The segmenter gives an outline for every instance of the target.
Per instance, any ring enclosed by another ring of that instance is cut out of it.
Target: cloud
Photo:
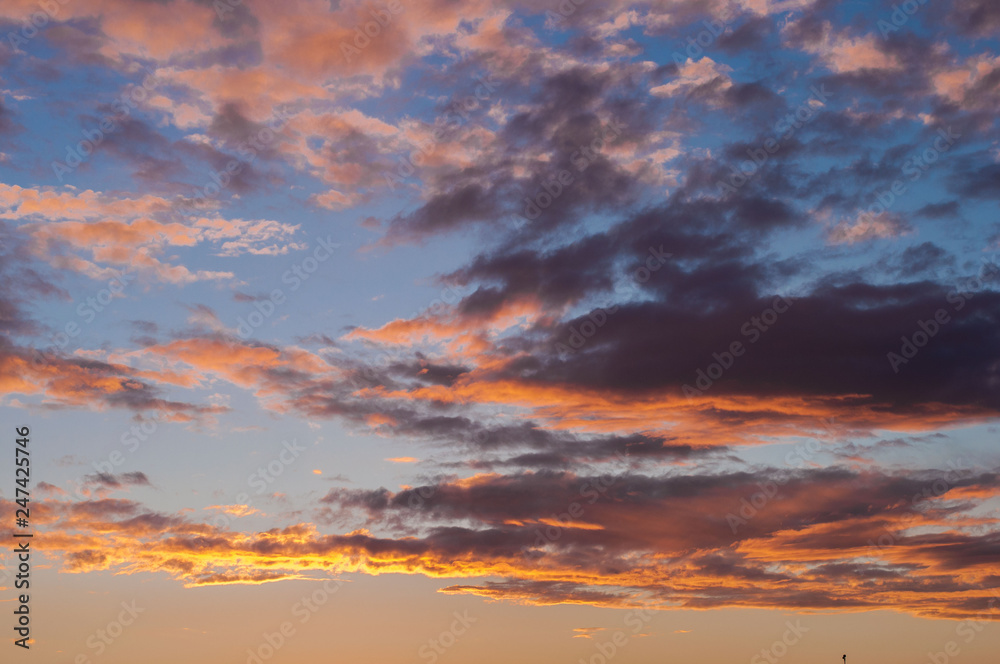
[[[119,474],[107,473],[101,472],[84,476],[83,480],[84,484],[89,485],[93,487],[107,489],[118,489],[130,486],[151,486],[147,476],[141,472],[136,471]]]
[[[690,96],[709,96],[723,92],[731,87],[732,81],[728,75],[732,69],[726,65],[717,63],[707,56],[695,61],[689,58],[678,70],[676,79],[668,83],[653,87],[650,91],[653,95],[667,97],[680,93]]]
[[[989,0],[956,0],[949,4],[948,19],[964,33],[980,36],[996,35],[1000,27],[1000,10],[997,5]]]
[[[894,239],[912,232],[911,226],[899,216],[892,213],[886,212],[875,215],[866,212],[859,215],[855,219],[842,221],[827,230],[827,240],[834,244],[853,244],[878,239]]]
[[[895,57],[884,50],[883,44],[874,33],[857,36],[850,36],[844,31],[837,31],[828,21],[817,25],[811,24],[807,27],[797,24],[790,24],[786,29],[786,33],[807,52],[817,55],[823,63],[835,73],[843,74],[868,70],[885,71],[893,71],[901,68],[901,64]]]
[[[375,519],[397,514],[400,521],[388,528],[417,527],[416,535],[393,538],[359,530],[340,535],[319,533],[311,523],[257,532],[240,532],[150,510],[133,501],[106,499],[77,502],[47,500],[37,516],[52,553],[59,551],[65,571],[115,570],[121,573],[165,573],[190,584],[246,583],[347,572],[420,574],[436,578],[501,577],[479,585],[459,584],[441,590],[537,604],[578,603],[604,606],[635,606],[641,596],[659,608],[703,608],[733,606],[803,610],[866,610],[886,607],[928,617],[964,618],[984,610],[990,597],[989,581],[998,545],[995,519],[975,517],[973,496],[998,497],[1000,490],[997,473],[967,468],[887,474],[838,468],[783,470],[763,468],[754,473],[579,476],[569,473],[490,474],[394,492],[336,491],[336,502],[364,508]],[[748,513],[740,500],[758,494],[771,496]],[[839,582],[847,572],[865,582],[855,586]],[[574,527],[571,518],[602,526],[598,529]]]
[[[592,639],[594,634],[601,631],[604,631],[605,628],[597,627],[585,627],[581,628],[575,628],[572,630],[578,634],[574,634],[572,638],[577,638]]]
[[[278,255],[301,249],[306,245],[291,240],[300,226],[271,220],[247,220],[197,216],[182,222],[155,219],[169,216],[173,203],[160,197],[148,195],[134,198],[109,196],[89,190],[78,192],[71,189],[28,189],[17,186],[0,185],[0,217],[21,222],[17,230],[30,238],[29,250],[55,267],[80,272],[94,279],[116,278],[119,270],[132,271],[168,283],[188,283],[201,280],[231,279],[234,273],[227,271],[191,270],[186,266],[165,261],[160,258],[169,248],[195,247],[200,244],[214,245],[218,256],[233,257],[243,255]]]
[[[23,126],[15,119],[15,114],[0,98],[0,134],[11,135],[23,130]]]

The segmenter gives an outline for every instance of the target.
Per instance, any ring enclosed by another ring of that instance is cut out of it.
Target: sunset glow
[[[1000,9],[995,0],[649,0],[552,0],[544,3],[420,0],[4,0],[0,5],[0,406],[9,439],[0,464],[0,604],[6,641],[0,661],[51,664],[471,663],[594,664],[995,664],[1000,641]]]

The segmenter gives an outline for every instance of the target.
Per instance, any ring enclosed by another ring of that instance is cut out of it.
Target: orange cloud
[[[122,364],[105,362],[24,348],[9,346],[0,352],[0,391],[11,394],[21,394],[41,397],[43,406],[53,408],[73,407],[103,410],[110,407],[124,407],[139,411],[158,411],[162,419],[169,421],[186,421],[227,411],[223,406],[200,406],[163,399],[154,385],[146,382],[170,382],[170,375],[161,375],[151,371],[139,371]]]
[[[834,73],[848,73],[866,70],[898,70],[901,66],[897,58],[893,55],[888,54],[881,49],[877,37],[871,33],[856,37],[851,37],[841,32],[836,32],[828,21],[823,26],[822,35],[819,39],[805,46],[806,51],[816,54]]]
[[[779,503],[760,505],[737,533],[724,517],[753,486],[754,476],[657,478],[624,475],[600,499],[591,502],[573,489],[581,478],[527,474],[516,478],[487,474],[439,485],[432,491],[408,488],[374,501],[369,492],[358,492],[368,509],[391,510],[424,527],[424,535],[376,536],[369,529],[325,535],[306,522],[259,532],[234,531],[194,521],[187,516],[154,513],[136,501],[104,497],[83,501],[44,499],[33,512],[44,552],[69,572],[165,573],[189,585],[264,582],[346,572],[419,574],[434,578],[503,578],[478,585],[449,586],[442,591],[538,604],[570,603],[609,606],[648,604],[660,609],[738,606],[806,611],[892,609],[929,617],[967,618],[980,615],[997,592],[990,592],[998,520],[957,513],[952,507],[964,494],[929,495],[918,509],[899,509],[899,498],[925,483],[923,478],[821,470],[782,485]],[[509,518],[534,511],[562,510],[574,494],[588,521],[602,528],[580,528],[562,518]],[[987,488],[996,496],[996,476],[981,474],[952,479],[953,486]],[[212,507],[237,515],[253,513],[245,505]],[[438,518],[451,518],[469,525],[440,528]],[[856,510],[867,501],[869,515]]]
[[[80,272],[94,279],[108,279],[118,274],[111,266],[130,272],[134,269],[168,283],[187,283],[199,280],[233,278],[232,272],[202,270],[192,271],[184,265],[163,262],[158,257],[169,247],[191,247],[204,243],[216,244],[220,256],[237,256],[243,254],[274,255],[304,248],[303,244],[290,241],[299,226],[268,220],[245,220],[201,217],[186,223],[157,221],[152,217],[170,210],[172,205],[164,199],[149,195],[132,198],[117,198],[88,190],[83,192],[27,189],[16,186],[0,185],[0,218],[25,221],[18,230],[31,238],[30,250],[37,256],[57,267]],[[89,254],[89,260],[79,254]]]

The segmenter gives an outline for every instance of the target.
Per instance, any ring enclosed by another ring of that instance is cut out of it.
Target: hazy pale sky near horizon
[[[994,664],[1000,645],[1000,141],[1000,4],[987,0],[841,2],[806,0],[513,1],[5,0],[0,5],[0,408],[9,446],[0,453],[2,660],[78,664],[408,662],[795,664],[889,664]],[[14,643],[15,429],[31,430],[31,650]]]

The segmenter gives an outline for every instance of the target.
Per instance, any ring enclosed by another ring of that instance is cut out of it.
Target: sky
[[[994,664],[1000,640],[1000,5],[992,0],[648,0],[464,0],[3,0],[0,6],[0,411],[5,433],[0,463],[0,597],[5,661],[87,664],[411,663],[824,664]],[[19,533],[31,532],[29,587],[17,586]],[[17,644],[20,606],[29,612],[27,641]],[[27,458],[29,502],[15,480]]]

